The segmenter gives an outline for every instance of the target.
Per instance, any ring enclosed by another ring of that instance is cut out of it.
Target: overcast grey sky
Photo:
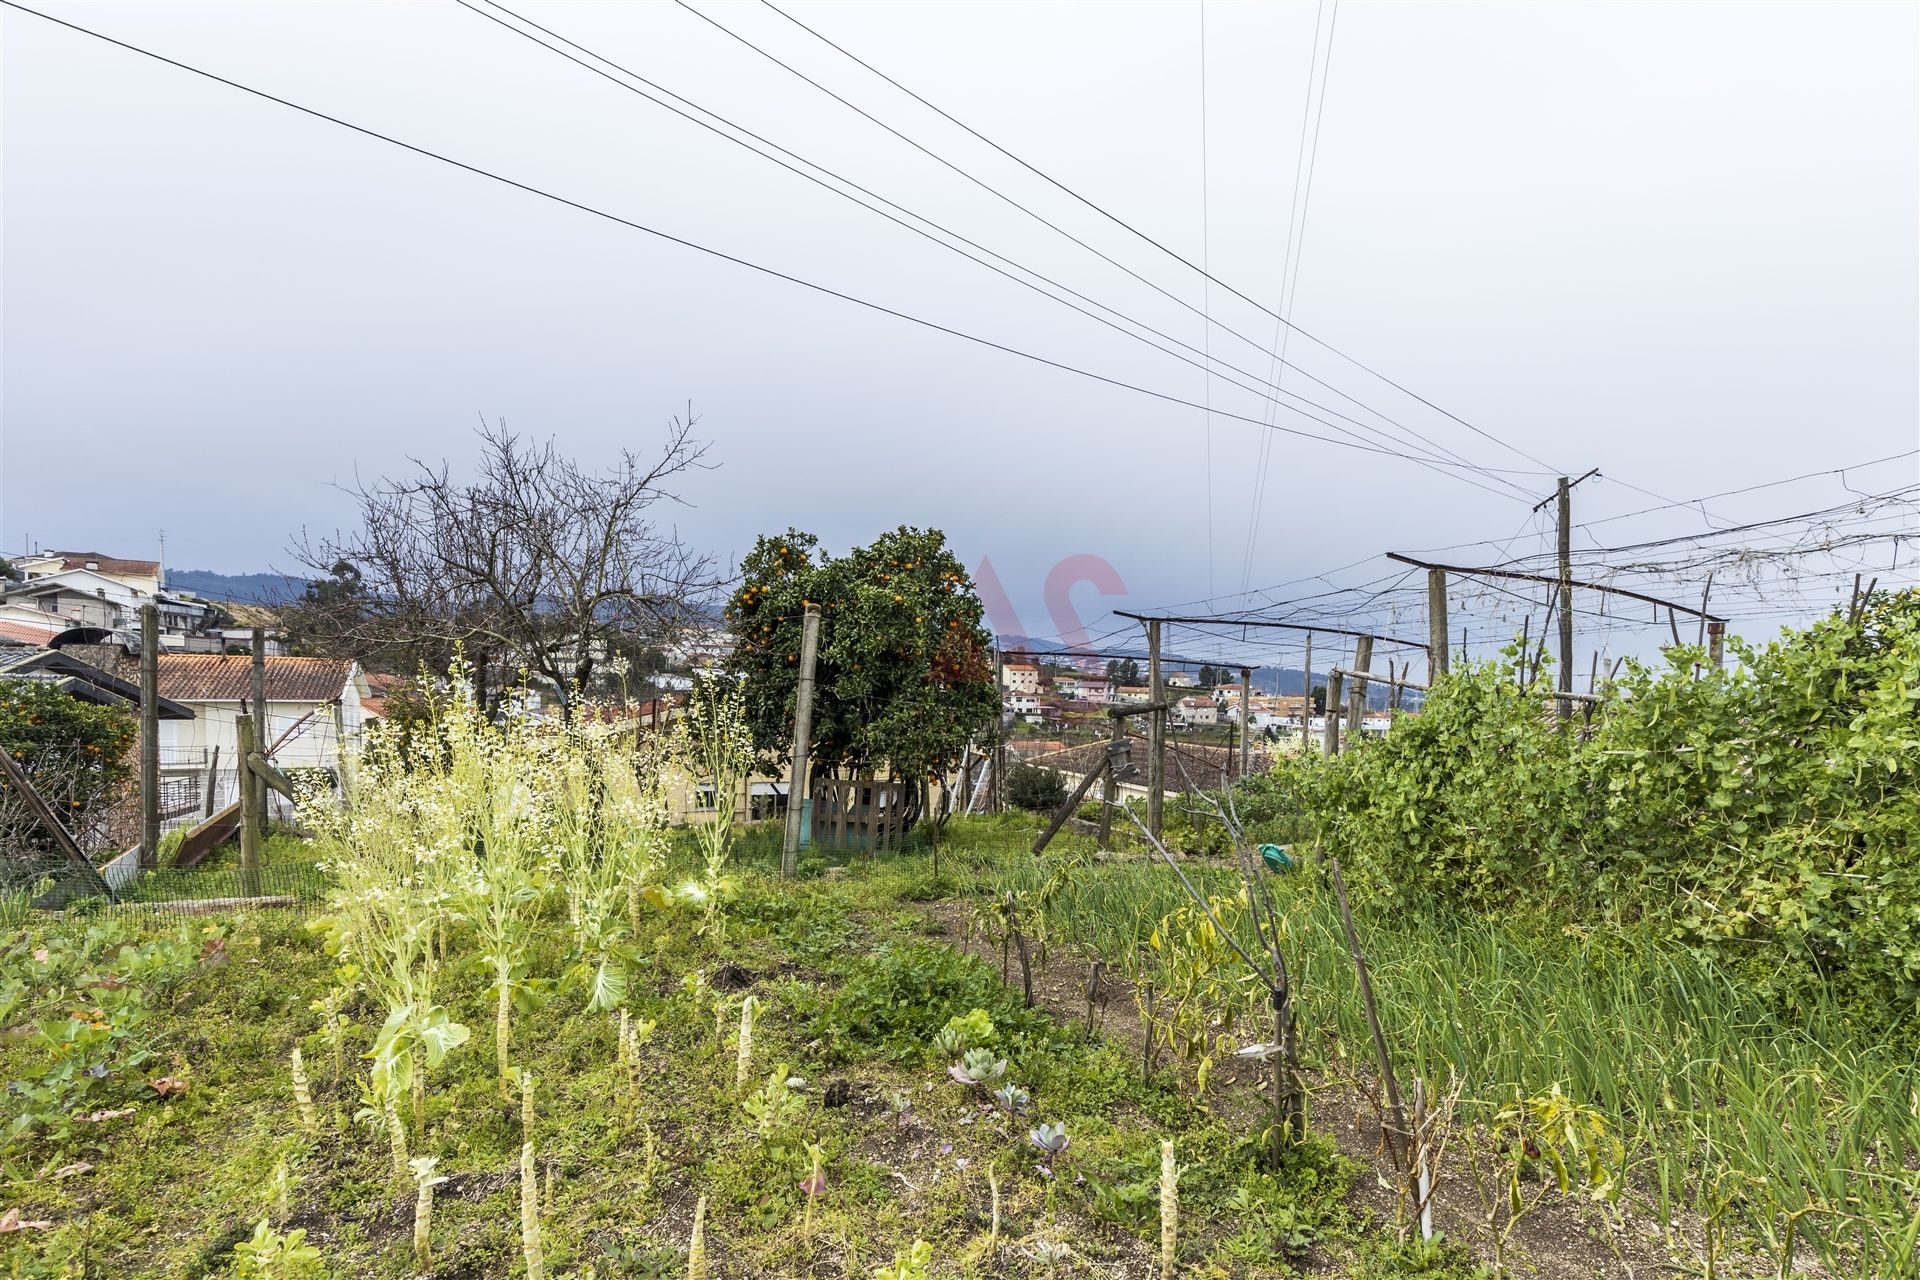
[[[1103,556],[1138,606],[1189,600],[1329,570],[1380,550],[1505,537],[1526,524],[1527,504],[1396,458],[1275,434],[1258,546],[1246,557],[1261,427],[1154,400],[863,310],[387,146],[23,15],[4,11],[4,443],[0,538],[148,555],[165,527],[169,565],[240,571],[290,567],[289,536],[347,514],[334,482],[469,453],[477,414],[555,438],[583,460],[643,447],[691,400],[722,467],[687,486],[683,533],[731,559],[760,531],[798,525],[841,547],[901,522],[944,527],[969,566],[989,556],[1030,633],[1050,633],[1041,582],[1063,556]],[[1293,306],[1294,323],[1553,469],[1604,471],[1577,494],[1583,520],[1650,505],[1622,482],[1683,498],[1913,449],[1920,415],[1920,134],[1913,5],[1349,3],[1337,7]],[[51,13],[623,217],[1047,358],[1260,420],[1265,401],[1098,325],[811,185],[454,4],[44,4]],[[1254,299],[1280,302],[1315,25],[1324,57],[1331,4],[1207,4],[1205,233],[1199,4],[794,4],[790,13]],[[527,4],[512,8],[653,80],[1091,297],[1265,377],[1270,359],[957,176],[674,4]],[[1265,348],[1274,322],[982,145],[759,4],[699,2],[716,19]],[[1486,467],[1541,468],[1295,335],[1283,386],[1390,431],[1310,375]],[[1835,501],[1835,489],[1770,491],[1717,504],[1731,521]],[[1611,530],[1644,538],[1701,526],[1669,512]],[[1912,483],[1911,458],[1855,484]],[[1080,588],[1084,616],[1118,602]],[[1554,472],[1510,477],[1544,494]],[[1286,412],[1279,425],[1334,434]]]

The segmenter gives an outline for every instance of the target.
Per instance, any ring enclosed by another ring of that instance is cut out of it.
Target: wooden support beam
[[[1429,692],[1430,686],[1420,683],[1341,668],[1333,668],[1329,675],[1336,677],[1348,677],[1395,685],[1399,688],[1422,692]],[[1609,700],[1606,696],[1575,693],[1563,694],[1548,689],[1542,696],[1551,699],[1567,697],[1576,702],[1602,703]]]
[[[257,751],[250,754],[247,758],[249,769],[264,786],[283,795],[289,802],[297,802],[298,797],[289,779]]]
[[[111,901],[116,900],[114,892],[88,858],[69,829],[33,784],[23,768],[8,751],[0,751],[0,774],[19,796],[30,812],[53,839],[55,844],[68,861],[83,869],[88,879]]]
[[[1430,683],[1449,671],[1447,577],[1445,570],[1428,569],[1429,667],[1428,675]]]
[[[1032,854],[1039,855],[1077,809],[1095,781],[1104,775],[1111,776],[1110,761],[1103,760],[1101,764],[1085,773],[1074,791],[1053,815],[1048,825],[1036,839],[1032,847]]]
[[[1149,624],[1160,623],[1200,626],[1252,627],[1290,630],[1309,634],[1317,632],[1355,637],[1372,634],[1379,644],[1426,650],[1429,646],[1424,642],[1407,640],[1356,630],[1350,630],[1322,623],[1304,624],[1257,618],[1229,616],[1155,616],[1115,610],[1113,616],[1127,618]]]
[[[1560,585],[1557,577],[1489,567],[1465,567],[1425,561],[1398,553],[1388,552],[1385,558],[1413,567],[1472,577],[1484,577],[1533,582],[1545,585]],[[1573,588],[1629,598],[1694,616],[1705,616],[1708,621],[1727,621],[1684,604],[1678,604],[1619,587],[1575,581],[1570,584]]]

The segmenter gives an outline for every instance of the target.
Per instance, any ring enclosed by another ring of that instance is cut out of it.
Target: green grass
[[[1031,1251],[1037,1240],[1070,1244],[1082,1273],[1151,1271],[1158,1246],[1158,1214],[1142,1185],[1157,1177],[1160,1139],[1173,1138],[1184,1165],[1182,1265],[1202,1275],[1283,1275],[1304,1264],[1463,1280],[1464,1268],[1404,1269],[1383,1230],[1347,1204],[1354,1168],[1324,1138],[1304,1142],[1280,1171],[1261,1169],[1254,1137],[1163,1078],[1143,1081],[1132,1053],[1022,1007],[989,964],[929,938],[920,900],[961,884],[966,862],[1003,848],[1017,827],[983,823],[958,829],[937,876],[930,858],[857,859],[839,876],[784,883],[743,871],[721,930],[678,908],[654,916],[628,998],[633,1017],[657,1022],[633,1085],[613,1063],[614,1019],[585,1013],[582,985],[559,982],[515,1023],[516,1058],[535,1076],[538,1111],[532,1138],[553,1188],[540,1213],[549,1276],[608,1279],[684,1275],[687,1225],[696,1196],[709,1197],[708,1246],[718,1276],[818,1273],[862,1277],[919,1238],[936,1243],[936,1275],[1045,1276]],[[44,1226],[0,1237],[0,1276],[222,1277],[234,1273],[234,1248],[264,1216],[322,1249],[326,1274],[392,1280],[415,1273],[408,1252],[413,1191],[392,1179],[383,1136],[352,1121],[378,1010],[355,1005],[338,1062],[311,1002],[330,989],[334,964],[299,914],[259,910],[237,918],[172,925],[135,914],[46,922],[40,930],[123,928],[135,937],[173,931],[225,939],[144,1025],[156,1055],[133,1078],[109,1080],[135,1114],[84,1126],[63,1146],[30,1137],[12,1144],[3,1203]],[[518,1107],[496,1096],[484,976],[453,965],[440,998],[475,1034],[429,1081],[426,1136],[413,1150],[440,1157],[434,1236],[438,1277],[518,1276]],[[1033,1099],[1032,1113],[1009,1121],[949,1077],[925,1042],[950,1018],[979,1007],[994,1021],[992,1048]],[[685,981],[696,973],[759,1002],[749,1090],[735,1088],[735,1047]],[[789,1074],[805,1077],[798,1117],[764,1134],[752,1130],[742,1095]],[[566,922],[550,915],[536,936],[533,972],[560,975],[570,947]],[[322,1127],[304,1134],[293,1106],[288,1055],[302,1047]],[[1046,1177],[1025,1130],[1042,1120],[1064,1124],[1073,1144]],[[51,1065],[31,1039],[0,1039],[0,1076],[21,1079]],[[828,1187],[804,1231],[806,1140],[822,1146]],[[990,1169],[1002,1187],[1000,1248],[986,1248]],[[165,1074],[186,1082],[186,1091],[162,1101],[142,1081]],[[32,974],[32,939],[7,961]],[[829,1084],[848,1096],[828,1106]]]
[[[1914,1274],[1920,1220],[1920,1078],[1913,1029],[1862,1032],[1833,1004],[1819,1004],[1789,1024],[1714,962],[1651,937],[1600,932],[1546,932],[1527,923],[1448,914],[1399,912],[1356,917],[1384,1027],[1403,1083],[1416,1073],[1437,1088],[1456,1078],[1483,1112],[1521,1091],[1533,1095],[1560,1083],[1574,1098],[1599,1105],[1629,1141],[1636,1195],[1665,1221],[1680,1207],[1712,1214],[1724,1199],[1749,1240],[1778,1257],[1804,1244],[1840,1273],[1871,1277]],[[1372,1062],[1367,1023],[1330,888],[1311,869],[1272,881],[1285,927],[1307,1051],[1316,1061]],[[1164,865],[1139,861],[1089,866],[1052,904],[1055,934],[1111,961],[1137,955],[1158,919],[1188,901]],[[1016,889],[1034,886],[1045,874],[1032,858],[1017,852],[984,865],[982,874]],[[1239,877],[1223,867],[1195,865],[1188,873],[1209,892],[1236,893]]]

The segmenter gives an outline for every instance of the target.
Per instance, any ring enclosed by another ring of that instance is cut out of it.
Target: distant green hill
[[[166,574],[167,589],[217,600],[273,604],[291,602],[303,593],[306,583],[304,579],[273,573],[225,574],[212,571],[167,569]]]

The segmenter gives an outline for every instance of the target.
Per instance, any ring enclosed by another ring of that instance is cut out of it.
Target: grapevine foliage
[[[1648,928],[1720,956],[1790,1004],[1816,986],[1837,990],[1870,1015],[1912,1019],[1920,1008],[1920,592],[1872,596],[1855,622],[1837,614],[1763,646],[1731,645],[1738,663],[1716,671],[1696,647],[1670,649],[1664,666],[1630,664],[1590,734],[1561,734],[1542,711],[1549,700],[1517,687],[1513,660],[1467,666],[1438,683],[1419,715],[1402,717],[1391,735],[1327,762],[1311,757],[1284,762],[1277,780],[1365,896],[1385,903],[1450,902],[1484,910],[1543,909],[1574,924]]]

